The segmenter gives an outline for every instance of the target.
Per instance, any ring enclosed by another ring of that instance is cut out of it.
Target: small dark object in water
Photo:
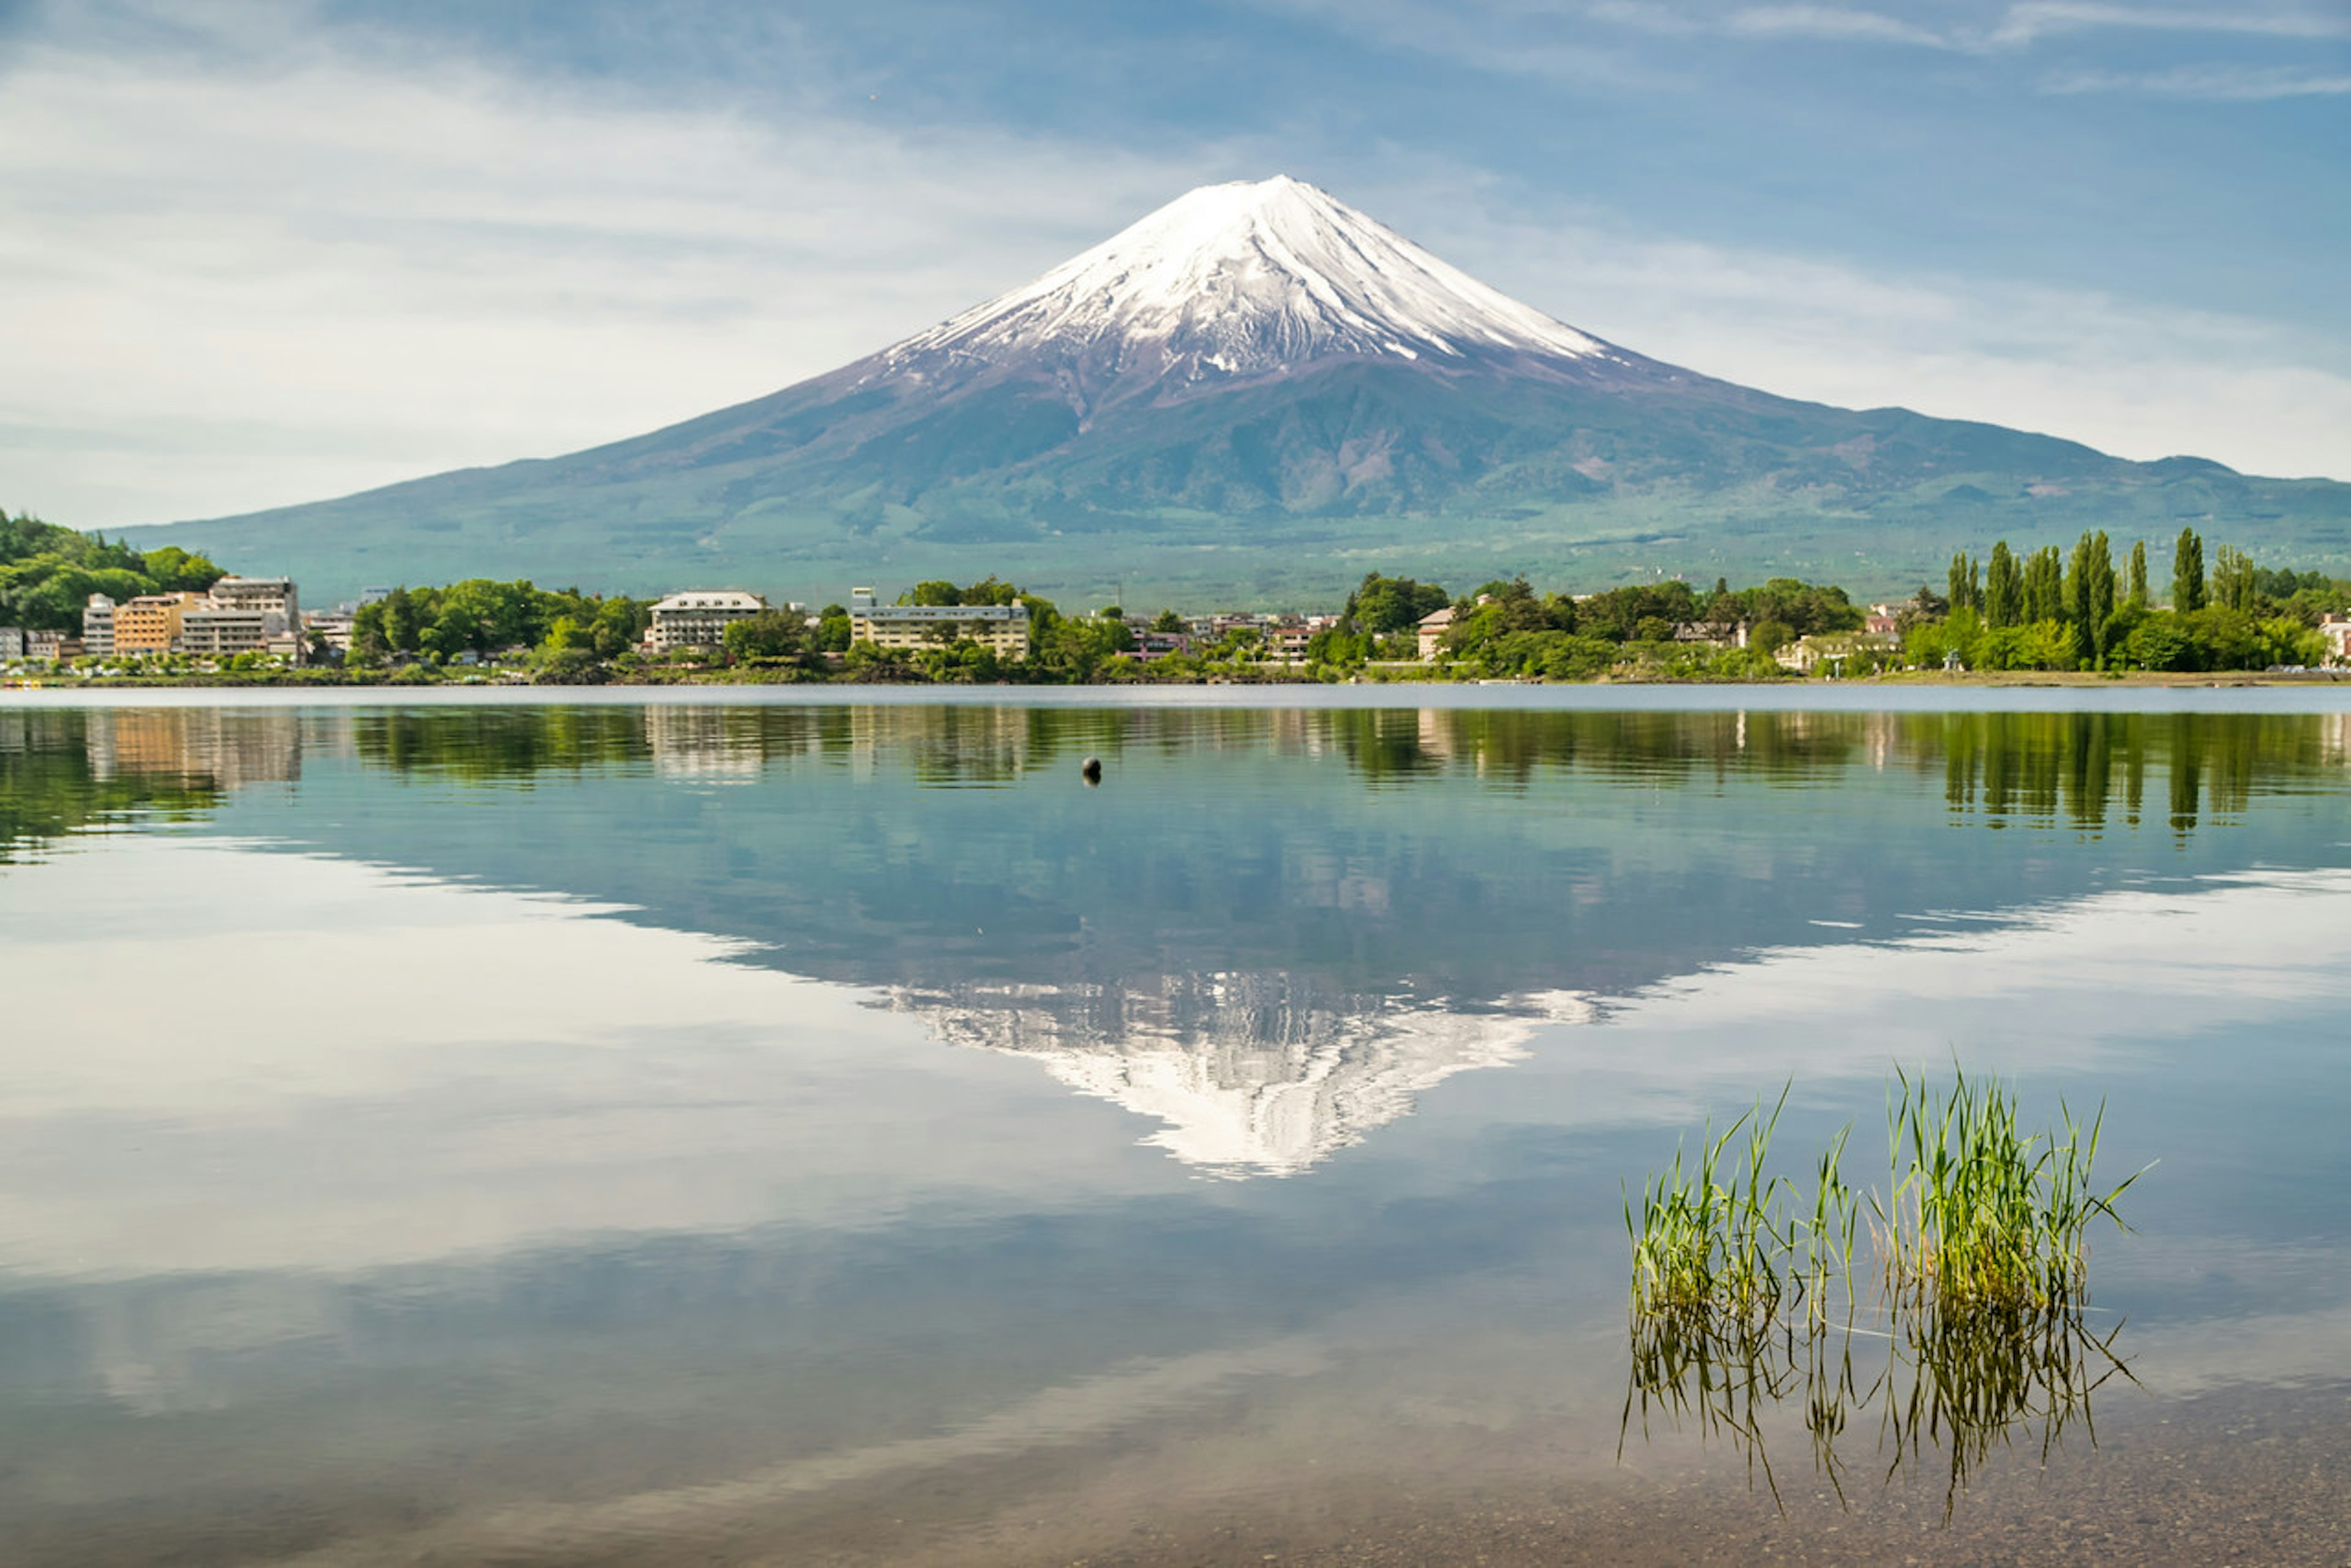
[[[1088,757],[1081,764],[1081,774],[1088,787],[1098,787],[1102,779],[1102,765],[1099,758]]]

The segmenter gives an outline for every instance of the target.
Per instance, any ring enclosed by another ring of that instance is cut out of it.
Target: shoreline
[[[2351,682],[2028,684],[1792,681],[1756,685],[1434,683],[1019,685],[814,683],[558,685],[475,684],[195,686],[171,685],[0,689],[0,713],[83,708],[369,709],[521,706],[819,708],[912,707],[1048,708],[1148,711],[1348,710],[1474,710],[1503,712],[1744,713],[2161,713],[2351,716]]]
[[[1783,691],[1803,689],[2159,690],[2351,688],[2351,670],[2294,672],[2092,672],[2085,671],[1905,672],[1842,679],[1787,678],[1711,681],[1603,676],[1588,681],[1478,677],[1414,679],[1390,674],[1339,679],[1270,671],[1221,679],[1155,680],[1128,678],[1074,682],[872,681],[838,677],[779,678],[758,672],[697,672],[652,678],[624,676],[593,681],[545,680],[523,674],[416,675],[406,670],[154,676],[16,677],[0,682],[0,692],[183,690],[224,691],[567,691],[750,688],[946,691],[1141,691],[1277,688],[1376,689],[1387,687],[1458,689],[1534,688],[1570,690],[1614,688]]]

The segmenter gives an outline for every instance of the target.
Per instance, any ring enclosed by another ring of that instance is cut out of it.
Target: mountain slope
[[[1518,570],[1591,583],[1649,571],[1828,573],[1866,589],[1933,576],[1951,548],[2068,537],[2085,526],[2165,538],[2187,521],[2253,548],[2351,566],[2351,485],[2251,479],[2195,460],[2135,465],[2063,440],[1891,410],[1853,412],[1778,398],[1646,359],[1501,296],[1312,186],[1278,179],[1196,190],[1043,277],[877,354],[779,392],[637,438],[559,458],[434,476],[331,502],[175,528],[172,534],[255,570],[290,570],[331,597],[370,583],[510,574],[643,591],[719,580],[827,597],[857,581],[999,571],[1082,599],[1123,580],[1135,599],[1248,602],[1323,596],[1374,566],[1470,581]]]

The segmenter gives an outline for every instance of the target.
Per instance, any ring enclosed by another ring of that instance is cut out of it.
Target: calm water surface
[[[2008,712],[1546,709],[1513,694],[1509,708],[472,702],[411,706],[0,706],[0,1553],[12,1563],[902,1563],[1874,1559],[2345,1560],[2351,1417],[2351,716],[2316,698],[2232,714],[2199,695],[2082,713],[2047,694]],[[1957,1488],[1936,1445],[1897,1457],[1866,1411],[1840,1437],[1844,1501],[1823,1480],[1795,1402],[1761,1412],[1765,1453],[1658,1419],[1627,1436],[1625,1197],[1689,1132],[1791,1086],[1782,1138],[1798,1161],[1848,1121],[1860,1169],[1875,1170],[1893,1067],[2012,1073],[2035,1113],[2106,1102],[2103,1170],[2155,1166],[2093,1258],[2093,1316],[2127,1368],[2053,1445],[2024,1421]]]

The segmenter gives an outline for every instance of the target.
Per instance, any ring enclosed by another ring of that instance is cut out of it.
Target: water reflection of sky
[[[51,821],[89,810],[0,870],[0,985],[10,1018],[0,1096],[0,1319],[12,1456],[0,1509],[56,1531],[130,1500],[224,1512],[264,1477],[391,1552],[349,1494],[362,1450],[462,1542],[548,1549],[549,1509],[600,1499],[612,1531],[833,1495],[1247,1403],[1257,1420],[1341,1458],[1372,1407],[1401,1448],[1439,1428],[1589,1427],[1621,1398],[1622,1179],[1667,1156],[1679,1130],[1794,1080],[1794,1134],[1876,1118],[1888,1062],[1961,1059],[2110,1109],[2116,1170],[2160,1157],[2127,1239],[2100,1245],[2099,1299],[2144,1335],[2140,1374],[2158,1393],[2329,1375],[2351,1343],[2341,1189],[2351,889],[2340,727],[2314,718],[2110,735],[2095,760],[2077,730],[1674,722],[1499,734],[1462,715],[1366,727],[1238,722],[1143,734],[1092,716],[839,727],[698,714],[685,726],[622,713],[619,728],[525,719],[502,738],[315,715],[136,733],[71,734],[81,771],[43,782]],[[159,816],[106,789],[162,774],[216,793]],[[1988,748],[2021,803],[1987,816]],[[1112,758],[1104,790],[1076,787],[1071,754]],[[18,787],[59,749],[0,748]],[[2199,773],[2195,822],[2173,821],[2181,767]],[[1196,1442],[1179,1469],[1213,1490]],[[481,1474],[434,1481],[454,1452]],[[534,1449],[577,1469],[556,1486]]]

